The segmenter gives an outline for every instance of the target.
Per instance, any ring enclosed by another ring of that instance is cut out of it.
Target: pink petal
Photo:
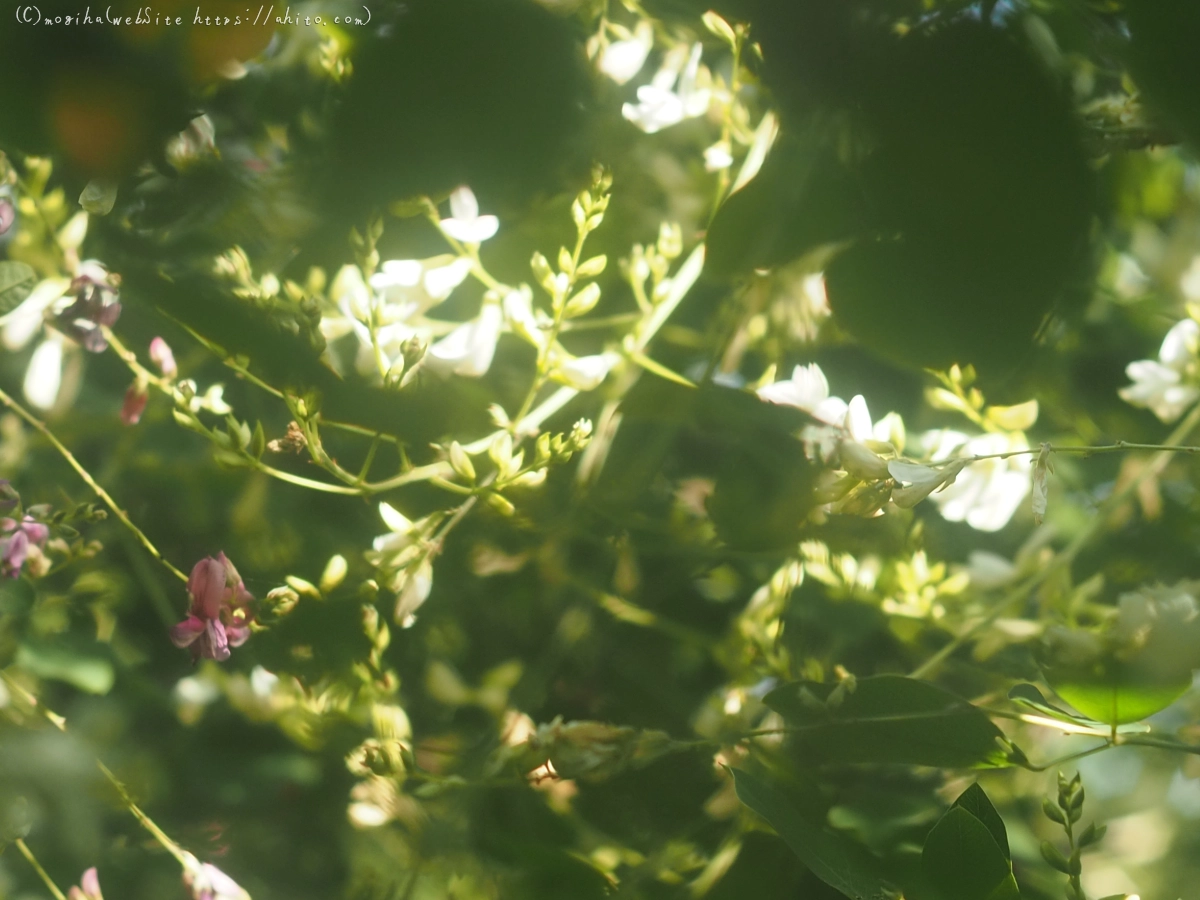
[[[188,581],[188,590],[192,598],[192,613],[204,619],[212,620],[218,618],[225,596],[225,567],[217,560],[209,557],[200,561],[194,566]]]
[[[223,661],[229,658],[230,652],[228,639],[224,625],[217,619],[207,621],[201,645],[201,655],[219,661]]]
[[[218,553],[217,560],[222,566],[224,571],[225,585],[228,587],[234,587],[241,583],[241,578],[235,567],[222,551]]]
[[[48,539],[49,533],[49,529],[45,524],[38,522],[31,517],[26,516],[21,528],[31,542],[41,545]]]
[[[238,647],[245,643],[251,635],[251,630],[248,625],[231,625],[225,627],[229,647]]]
[[[189,616],[186,620],[170,628],[170,639],[175,646],[182,648],[191,645],[205,630],[205,622],[194,616]]]
[[[95,900],[102,900],[98,877],[97,869],[93,867],[85,871],[81,877],[80,886],[86,896]]]

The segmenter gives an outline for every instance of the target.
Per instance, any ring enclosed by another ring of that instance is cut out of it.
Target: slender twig
[[[0,400],[45,438],[105,504],[117,518],[139,541],[148,552],[173,574],[185,583],[189,577],[167,560],[150,540],[132,521],[111,496],[91,475],[86,469],[49,429],[48,427],[5,392],[0,389]]]
[[[133,815],[155,838],[167,850],[183,865],[186,865],[186,852],[174,841],[135,804],[125,786],[103,762],[96,758],[96,764],[101,772],[117,791],[122,800]],[[55,713],[47,707],[34,695],[4,672],[0,670],[0,677],[11,688],[61,732],[67,733],[66,722],[64,717]]]
[[[46,872],[29,849],[22,838],[18,838],[13,842],[17,848],[57,900],[66,900],[65,896]]]

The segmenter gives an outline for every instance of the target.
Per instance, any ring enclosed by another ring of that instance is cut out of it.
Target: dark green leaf
[[[882,900],[896,896],[894,892],[878,873],[878,863],[860,845],[824,829],[821,825],[805,818],[790,804],[781,792],[759,777],[741,770],[733,770],[737,798],[767,821],[813,874],[832,887],[854,900]]]
[[[1007,859],[1012,859],[1005,826],[1003,820],[980,785],[976,783],[966,790],[955,802],[954,806],[965,809],[973,815],[987,828]]]
[[[1011,865],[987,826],[964,807],[955,806],[948,811],[929,834],[922,855],[922,865],[928,880],[940,893],[945,900],[1000,900],[1019,895],[1011,870]]]
[[[27,298],[37,282],[37,274],[33,268],[25,263],[11,260],[0,262],[0,315],[5,315],[13,310]]]
[[[880,675],[859,680],[856,690],[835,710],[815,711],[801,702],[799,691],[805,687],[820,700],[826,700],[834,685],[802,682],[783,685],[766,696],[765,703],[783,716],[803,753],[823,761],[847,763],[896,763],[944,767],[1004,767],[1009,763],[999,742],[1004,736],[983,712],[953,694],[926,682],[895,675]]]

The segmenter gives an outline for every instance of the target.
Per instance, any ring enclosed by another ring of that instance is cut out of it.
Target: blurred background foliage
[[[16,562],[9,520],[0,588],[0,897],[44,897],[49,890],[16,848],[19,839],[64,891],[93,865],[109,898],[187,897],[178,863],[129,812],[98,758],[170,838],[259,898],[827,898],[855,892],[794,848],[782,821],[734,790],[730,767],[759,774],[804,827],[852,845],[910,898],[949,898],[934,828],[956,798],[995,837],[987,796],[1003,818],[997,843],[1025,898],[1060,897],[1071,882],[1039,845],[1061,840],[1041,798],[1077,802],[1040,764],[1105,742],[1126,744],[1070,760],[1107,835],[1082,854],[1081,897],[1193,898],[1200,879],[1200,695],[1192,686],[1200,511],[1194,454],[1152,455],[1200,397],[1200,168],[1196,161],[1200,10],[1185,0],[728,0],[434,0],[300,3],[272,13],[225,0],[106,6],[130,25],[74,21],[84,10],[47,0],[32,19],[0,26],[0,147],[4,152],[1,389],[0,472],[50,536]],[[34,421],[40,420],[180,573],[223,550],[254,597],[254,635],[226,661],[192,660],[167,635],[188,612],[187,589],[98,498]],[[854,719],[942,697],[868,678],[910,673],[952,693],[947,722],[900,735]],[[935,462],[1009,452],[1026,455],[971,464],[928,502],[906,501]],[[781,734],[820,707],[816,737]],[[1145,720],[1170,748],[1136,744]],[[1007,692],[1025,681],[1060,703]],[[1065,449],[1035,466],[1039,442]]]

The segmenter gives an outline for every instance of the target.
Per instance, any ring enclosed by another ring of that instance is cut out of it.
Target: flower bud
[[[148,402],[149,396],[148,392],[143,385],[136,382],[127,389],[120,413],[120,419],[126,425],[134,425],[138,423]]]
[[[156,336],[150,343],[149,352],[150,358],[166,378],[174,378],[177,373],[177,366],[171,349],[164,339]]]
[[[454,441],[451,445],[449,452],[450,465],[458,475],[466,481],[473,482],[477,476],[469,456],[458,441]]]

